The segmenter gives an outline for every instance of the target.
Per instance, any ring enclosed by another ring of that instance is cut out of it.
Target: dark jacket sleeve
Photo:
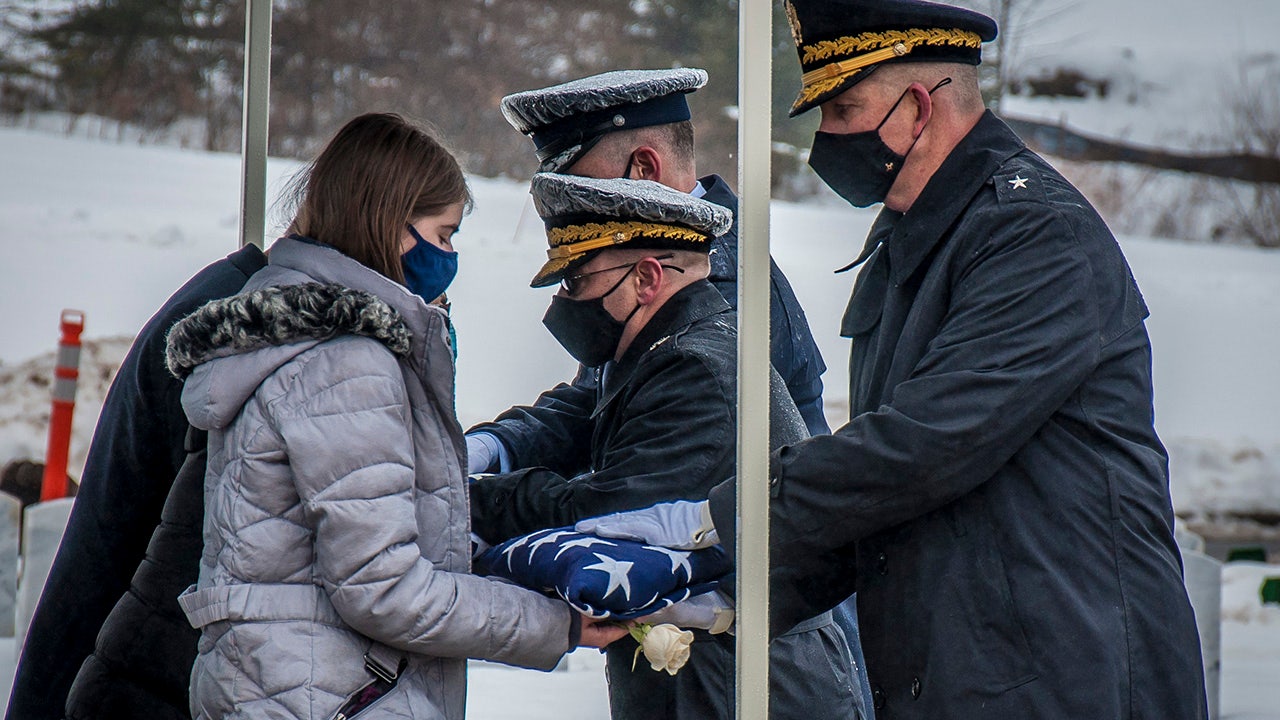
[[[814,548],[807,558],[772,555],[770,576],[769,633],[771,640],[788,631],[799,623],[833,608],[847,599],[855,592],[857,579],[856,548],[853,542],[840,546]],[[715,486],[708,495],[712,519],[726,552],[736,557],[736,478],[731,478]],[[719,581],[719,590],[731,598],[736,597],[736,571]],[[771,528],[775,526],[776,519],[771,519]]]
[[[770,259],[770,362],[785,384],[804,421],[809,435],[825,434],[831,432],[823,412],[822,398],[823,388],[822,375],[827,369],[812,334],[805,313],[788,280],[776,263]],[[737,309],[737,273],[713,277],[712,282],[732,308]],[[718,263],[723,266],[730,254],[726,252],[723,257],[713,259],[713,267]],[[737,268],[723,268],[723,274]]]
[[[532,406],[516,406],[506,411],[493,421],[472,427],[468,432],[488,432],[498,437],[509,454],[513,468],[545,467],[566,475],[573,475],[586,469],[589,463],[591,435],[591,415],[595,407],[598,387],[598,369],[581,367],[571,384],[562,383],[540,395]]]
[[[61,544],[28,631],[9,702],[8,717],[28,720],[61,719],[70,685],[85,658],[93,651],[95,639],[104,619],[127,588],[158,522],[164,501],[185,456],[183,442],[188,425],[180,404],[181,383],[170,375],[165,365],[165,336],[171,324],[209,300],[238,292],[250,275],[265,264],[265,255],[251,246],[203,270],[176,293],[143,328],[119,370],[106,399],[92,441],[78,495]]]
[[[787,279],[775,262],[771,258],[771,313],[770,334],[771,362],[785,383],[795,404],[799,410],[810,435],[822,435],[830,432],[823,410],[822,398],[823,388],[822,376],[826,367],[810,329],[804,311]]]
[[[781,450],[776,467],[780,490],[773,506],[780,520],[776,541],[800,549],[823,537],[839,542],[858,539],[923,514],[964,495],[996,472],[1064,402],[1097,364],[1099,323],[1091,297],[1094,290],[1090,266],[1068,223],[1053,210],[1042,210],[980,220],[974,224],[1005,229],[976,250],[968,267],[957,268],[948,315],[929,349],[908,380],[895,387],[890,403],[853,419],[833,435],[817,437]]]
[[[727,396],[711,369],[700,358],[676,350],[656,354],[642,362],[627,390],[611,401],[624,404],[598,453],[594,471],[570,477],[540,467],[482,479],[471,486],[472,530],[491,543],[546,528],[563,526],[587,517],[648,506],[661,501],[705,498],[710,488],[732,472],[734,434],[733,399]]]
[[[1091,298],[1094,291],[1090,267],[1069,223],[1048,207],[1032,212],[1024,205],[1018,211],[991,209],[974,224],[1002,229],[994,236],[976,243],[967,265],[955,268],[948,314],[932,344],[908,380],[895,387],[890,403],[858,416],[831,435],[814,437],[776,452],[771,469],[771,574],[774,622],[783,625],[814,610],[804,597],[817,592],[825,604],[824,583],[837,584],[831,555],[856,541],[929,512],[964,495],[992,476],[1066,400],[1096,365],[1099,354],[1099,322]],[[732,537],[719,523],[732,524],[732,492],[724,486],[713,495],[712,510],[721,538]]]

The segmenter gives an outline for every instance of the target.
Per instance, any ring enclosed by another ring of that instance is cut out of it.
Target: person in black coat
[[[697,176],[694,130],[685,96],[703,86],[709,78],[703,69],[682,68],[670,70],[628,70],[609,72],[542,89],[516,93],[503,98],[502,111],[512,126],[532,139],[542,170],[596,178],[634,178],[651,180],[730,209],[734,219],[729,231],[714,239],[710,250],[710,281],[734,310],[737,306],[738,226],[736,196],[721,175]],[[574,430],[586,425],[589,418],[573,416],[572,409],[592,407],[598,381],[598,369],[582,366],[572,383],[557,385],[519,415],[507,414],[495,424],[473,428],[467,433],[471,472],[496,471],[525,467],[561,453],[580,456],[582,436]],[[823,412],[821,375],[827,370],[795,293],[779,266],[770,258],[770,361],[800,412],[810,435],[826,434],[830,431]],[[864,710],[870,706],[870,690],[858,637],[856,610],[851,600],[836,610],[836,619],[848,641]]]
[[[157,592],[160,588],[184,587],[195,580],[200,550],[198,518],[194,528],[194,545],[157,530],[170,488],[188,456],[184,441],[189,427],[179,402],[182,384],[165,367],[165,336],[170,326],[209,300],[233,295],[266,262],[264,253],[252,244],[202,270],[172,296],[140,332],[109,390],[94,434],[78,495],[57,555],[29,627],[6,711],[9,720],[49,720],[103,717],[188,718],[186,688],[199,634],[184,623],[152,622],[157,616],[183,617],[175,596]],[[68,695],[83,663],[86,668],[83,689]],[[202,511],[202,483],[195,483],[196,519]],[[116,640],[94,648],[100,632]],[[129,609],[113,613],[118,602]],[[149,553],[154,561],[142,564]]]
[[[565,424],[555,436],[569,441],[540,457],[525,457],[529,465],[508,473],[479,477],[471,486],[472,531],[491,544],[538,530],[569,525],[580,519],[666,500],[702,500],[713,485],[734,472],[736,423],[736,315],[708,280],[710,239],[729,228],[729,211],[649,181],[603,180],[540,173],[533,180],[534,200],[549,229],[550,259],[532,284],[562,283],[544,321],[550,331],[582,365],[601,369],[595,392],[559,393],[539,405],[585,421]],[[637,645],[628,636],[606,650],[612,718],[733,718],[734,639],[696,629],[689,663],[674,676],[631,665]],[[775,718],[856,717],[858,696],[844,635],[827,612],[780,637],[771,650]],[[776,372],[771,387],[774,441],[780,445],[807,437],[803,421]],[[505,419],[526,417],[532,408],[516,406],[485,428],[502,434]]]
[[[715,238],[710,249],[710,279],[732,308],[737,304],[737,197],[720,175],[697,177],[693,127],[686,96],[708,82],[705,70],[684,68],[672,70],[633,70],[609,72],[546,88],[504,96],[501,110],[513,127],[533,140],[542,171],[597,178],[628,178],[651,180],[733,210],[731,229]],[[810,434],[830,432],[822,411],[822,374],[826,369],[801,307],[785,275],[771,259],[771,361],[799,409]],[[559,430],[568,420],[556,403],[562,395],[592,397],[597,379],[594,367],[582,366],[572,384],[544,397],[525,417],[506,419],[502,435],[472,429],[467,433],[472,473],[524,466],[521,457],[545,457],[548,451],[568,440]]]
[[[841,328],[851,340],[851,420],[832,435],[811,438],[776,450],[771,459],[771,631],[837,603],[855,588],[877,718],[1206,718],[1207,711],[1199,640],[1174,537],[1166,453],[1154,430],[1150,343],[1143,324],[1148,311],[1113,235],[1082,195],[984,108],[975,74],[981,43],[995,37],[995,22],[970,11],[911,0],[791,0],[787,8],[805,76],[795,113],[820,105],[823,119],[809,160],[823,180],[854,205],[885,204],[855,265],[864,262]],[[736,488],[730,481],[712,490],[708,504],[662,506],[596,521],[581,529],[690,548],[694,533],[712,528],[732,547]],[[645,518],[665,523],[659,532],[635,532]]]

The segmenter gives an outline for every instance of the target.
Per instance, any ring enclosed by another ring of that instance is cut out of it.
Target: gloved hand
[[[465,436],[468,455],[468,464],[467,471],[469,476],[487,471],[494,462],[497,455],[497,448],[491,446],[491,442],[496,442],[492,435],[485,433]]]
[[[657,504],[643,509],[618,513],[579,521],[575,526],[576,532],[593,534],[603,537],[626,539],[679,550],[690,550],[706,548],[719,543],[719,538],[711,520],[708,502],[704,500],[699,502],[681,501]]]
[[[686,599],[638,620],[653,624],[670,623],[682,628],[698,628],[707,630],[712,634],[718,634],[731,629],[735,616],[735,609],[717,590]]]

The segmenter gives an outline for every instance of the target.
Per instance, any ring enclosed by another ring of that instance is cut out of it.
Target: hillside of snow
[[[108,143],[0,128],[0,153],[7,171],[0,174],[0,308],[0,465],[14,458],[42,458],[59,314],[64,307],[85,310],[87,327],[72,451],[72,474],[78,477],[108,382],[134,334],[168,295],[200,267],[235,249],[238,157]],[[1170,449],[1175,508],[1196,531],[1258,539],[1280,515],[1280,379],[1269,359],[1280,353],[1280,252],[1122,236],[1121,242],[1152,312],[1148,324],[1155,352],[1156,424]],[[483,420],[571,375],[574,364],[539,323],[552,291],[528,289],[528,280],[544,258],[545,238],[522,183],[471,178],[477,206],[457,238],[462,270],[450,291],[459,337],[458,412],[464,425]],[[825,377],[827,414],[835,425],[847,414],[845,370],[848,345],[836,332],[854,278],[831,273],[857,254],[874,213],[838,207],[774,203],[772,253],[792,280],[830,369]],[[1280,718],[1280,692],[1267,678],[1280,672],[1280,608],[1260,606],[1256,587],[1276,566],[1229,567],[1223,585],[1223,708],[1237,718]],[[473,717],[509,717],[508,688],[537,700],[538,717],[600,718],[605,703],[599,656],[579,650],[562,673],[547,675],[477,663],[472,678]],[[271,165],[276,187],[298,165],[284,162]],[[11,648],[0,644],[0,676],[12,671]]]
[[[236,248],[240,158],[103,140],[118,134],[89,118],[79,128],[97,139],[59,135],[50,118],[28,118],[0,131],[0,461],[43,457],[59,313],[66,307],[86,311],[87,328],[71,458],[73,475],[78,477],[109,380],[139,328],[172,291],[200,268]],[[1206,244],[1222,211],[1204,200],[1222,197],[1196,177],[1106,166],[1068,170],[1113,225],[1151,311],[1157,426],[1169,449],[1174,508],[1192,530],[1226,541],[1268,542],[1280,554],[1280,351],[1280,252]],[[1007,112],[1059,122],[1093,135],[1189,151],[1218,152],[1235,147],[1227,105],[1243,71],[1262,76],[1280,66],[1280,3],[1275,0],[1048,0],[1032,4],[1018,49],[1019,75],[1029,77],[1067,67],[1111,83],[1107,98],[1008,97]],[[477,206],[458,236],[461,271],[450,293],[459,335],[458,412],[464,426],[485,419],[571,375],[574,364],[540,324],[551,290],[530,290],[527,282],[544,257],[545,239],[523,183],[472,177]],[[856,255],[875,212],[853,210],[829,197],[810,204],[773,203],[772,255],[792,281],[826,360],[826,411],[834,427],[845,418],[848,344],[837,331],[854,277],[831,273]],[[1280,719],[1280,607],[1261,605],[1257,589],[1265,577],[1280,575],[1276,564],[1227,564],[1222,585],[1222,719]],[[573,654],[565,672],[543,674],[475,663],[471,674],[469,717],[587,720],[607,715],[600,657],[588,650]],[[4,701],[13,665],[12,642],[0,641],[0,701]],[[300,166],[293,161],[272,161],[268,170],[275,190]]]
[[[0,131],[0,153],[10,171],[0,176],[0,243],[6,259],[0,271],[0,306],[13,309],[0,317],[0,460],[43,456],[49,371],[63,307],[86,311],[86,338],[130,337],[179,285],[203,265],[235,249],[238,160],[235,156],[113,144],[10,129]],[[1173,454],[1175,502],[1183,515],[1238,513],[1280,516],[1277,463],[1280,448],[1280,378],[1262,358],[1280,357],[1280,252],[1122,237],[1121,242],[1152,312],[1148,324],[1154,348],[1157,426]],[[571,375],[573,363],[539,323],[552,291],[528,289],[528,280],[543,258],[545,240],[522,183],[472,178],[477,208],[464,222],[459,238],[461,270],[450,292],[459,339],[458,410],[464,425],[483,420]],[[831,273],[857,254],[874,212],[775,202],[773,254],[794,285],[828,365],[826,403],[833,425],[847,415],[845,363],[849,344],[836,332],[854,277]],[[87,346],[72,465],[81,464],[109,371],[128,348],[119,342],[92,342]],[[298,165],[274,163],[275,187]]]

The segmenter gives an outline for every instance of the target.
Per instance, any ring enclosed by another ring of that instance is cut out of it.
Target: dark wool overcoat
[[[476,428],[497,434],[510,447],[522,448],[515,458],[525,469],[478,480],[471,490],[472,530],[491,543],[545,528],[569,525],[583,518],[680,499],[701,500],[713,485],[734,473],[736,426],[736,315],[710,283],[701,280],[678,292],[650,319],[618,362],[605,364],[599,389],[588,392],[585,384],[561,385],[547,392],[534,407],[513,407],[493,423]],[[663,718],[708,720],[733,718],[734,637],[696,632],[689,663],[675,676],[652,671],[641,663],[632,671],[635,642],[626,637],[607,648],[611,715],[616,720]],[[770,656],[774,719],[854,718],[857,694],[845,637],[825,613],[774,642]],[[806,437],[804,424],[777,373],[771,373],[772,440],[779,445]],[[528,434],[524,443],[513,442],[512,426]]]
[[[55,720],[63,718],[118,717],[125,707],[137,717],[187,717],[186,682],[195,654],[196,632],[187,625],[173,595],[160,606],[149,599],[151,588],[194,582],[199,556],[199,528],[195,528],[195,551],[181,567],[151,565],[161,573],[179,573],[175,582],[153,574],[138,576],[142,586],[130,590],[130,581],[142,562],[171,486],[185,459],[184,438],[189,426],[180,404],[182,385],[165,367],[165,335],[172,324],[210,300],[233,295],[267,260],[256,246],[248,246],[200,271],[167,301],[140,332],[110,388],[93,437],[80,489],[61,545],[27,634],[6,717],[27,720]],[[68,692],[81,666],[95,649],[95,639],[117,600],[128,606],[123,616],[114,621],[116,637],[123,640],[87,661],[94,690],[68,702]]]
[[[812,334],[805,314],[785,274],[770,258],[770,359],[774,368],[781,377],[803,418],[810,435],[824,434],[830,431],[823,413],[822,401],[823,385],[821,377],[826,367]],[[711,266],[710,280],[729,304],[736,310],[738,297],[738,198],[720,175],[709,175],[698,180],[705,190],[704,200],[726,207],[733,211],[733,223],[729,231],[713,241],[710,258]]]
[[[871,255],[860,275],[842,325],[851,339],[851,421],[834,432],[777,451],[771,467],[774,628],[832,606],[855,589],[877,720],[1019,718],[1076,720],[1204,718],[1206,709],[1198,636],[1173,535],[1166,454],[1153,428],[1151,351],[1144,325],[1147,310],[1114,237],[1080,193],[988,112],[944,162],[907,213],[882,212],[867,244]],[[727,483],[712,492],[713,514],[721,539],[733,540],[733,487]]]
[[[770,360],[801,414],[809,435],[829,432],[822,408],[822,376],[826,368],[801,306],[782,270],[771,259],[770,278]],[[560,386],[539,398],[537,407],[529,409],[534,415],[559,416],[549,423],[538,417],[507,414],[498,423],[505,429],[499,434],[516,468],[528,466],[521,458],[545,458],[554,453],[564,452],[572,456],[582,449],[568,446],[579,433],[571,431],[572,418],[561,414],[567,408],[593,406],[599,369],[582,367],[570,386]],[[698,181],[706,191],[702,199],[731,209],[735,216],[730,230],[713,240],[710,252],[711,273],[708,278],[732,309],[737,307],[737,285],[738,239],[737,198],[724,179],[717,175],[707,175]],[[485,430],[495,431],[490,424]]]

